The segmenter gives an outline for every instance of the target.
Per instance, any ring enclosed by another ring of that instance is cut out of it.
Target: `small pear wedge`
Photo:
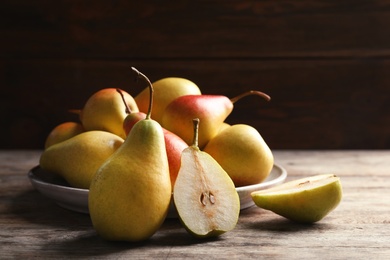
[[[340,178],[333,174],[322,174],[287,182],[269,189],[253,192],[251,195],[253,200],[258,207],[273,211],[273,212],[296,222],[307,223],[313,223],[322,219],[334,209],[338,206],[342,198],[342,186],[340,180]]]
[[[204,237],[217,236],[234,228],[238,220],[240,209],[240,203],[238,194],[232,181],[228,175],[216,161],[209,155],[199,149],[197,138],[199,119],[194,119],[194,144],[183,150],[181,160],[181,166],[174,186],[173,193],[174,202],[179,216],[181,220],[188,232],[197,237]]]

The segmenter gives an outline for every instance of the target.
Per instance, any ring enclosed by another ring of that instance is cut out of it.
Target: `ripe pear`
[[[187,148],[182,152],[181,165],[173,191],[174,202],[179,216],[187,231],[197,237],[204,237],[217,236],[234,228],[238,220],[240,209],[240,202],[238,194],[232,181],[220,165],[209,155],[199,149],[197,139],[199,119],[194,119],[194,140],[192,145]]]
[[[260,134],[254,127],[244,124],[237,124],[226,128],[208,142],[208,143],[203,150],[212,156],[222,167],[229,175],[235,184],[236,187],[257,184],[261,182],[267,178],[273,168],[274,160],[273,153]]]
[[[105,161],[110,156],[121,146],[124,140],[116,135],[105,131],[96,130],[94,131],[86,131],[64,141],[53,145],[44,150],[40,158],[40,167],[47,171],[60,176],[66,180],[72,187],[87,189],[89,188],[91,181],[97,170]]]
[[[154,234],[165,220],[170,204],[172,191],[169,173],[168,161],[165,146],[163,130],[159,124],[150,118],[152,101],[150,103],[149,110],[145,119],[141,120],[134,125],[122,146],[99,168],[91,184],[88,198],[90,216],[94,227],[99,235],[108,240],[139,241],[146,240]],[[152,86],[148,79],[141,73],[137,71],[139,75],[149,82],[150,90],[150,102],[152,99]]]
[[[115,134],[125,139],[125,134],[123,128],[123,121],[128,113],[127,109],[130,108],[131,112],[137,112],[139,111],[136,103],[133,97],[128,93],[126,91],[114,88],[106,88],[98,91],[89,98],[80,112],[80,119],[82,124],[87,131],[94,130],[104,130]],[[124,99],[127,105],[126,107],[123,101]]]
[[[288,182],[268,189],[254,192],[251,195],[253,200],[257,206],[272,211],[293,221],[304,223],[314,223],[324,218],[329,213],[338,206],[342,198],[342,186],[339,178],[333,174],[321,174]]]
[[[259,91],[249,91],[231,99],[222,95],[189,95],[181,96],[172,101],[166,108],[162,116],[162,126],[168,130],[178,135],[190,146],[194,135],[187,129],[191,129],[191,120],[194,118],[199,118],[202,123],[199,129],[199,146],[202,150],[209,140],[216,136],[223,125],[226,118],[229,116],[233,109],[233,104],[238,100],[245,96],[254,94],[259,95],[268,100],[271,98],[264,93]]]
[[[153,109],[151,117],[155,120],[160,123],[162,122],[162,115],[166,107],[169,103],[175,99],[180,96],[187,95],[200,95],[201,92],[198,86],[193,82],[187,79],[178,77],[168,77],[159,80],[153,83],[154,92],[153,96]],[[149,92],[148,88],[146,88],[141,92],[134,98],[137,104],[140,111],[146,113],[148,109],[149,101]]]
[[[54,127],[48,135],[45,141],[44,147],[45,149],[51,146],[52,145],[59,143],[79,134],[85,131],[82,125],[78,122],[74,122],[68,121],[70,122],[64,122]]]

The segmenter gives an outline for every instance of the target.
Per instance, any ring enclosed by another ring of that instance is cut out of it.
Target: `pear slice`
[[[217,236],[233,229],[236,225],[238,220],[240,209],[240,204],[239,197],[233,182],[223,168],[208,154],[199,149],[197,139],[199,119],[194,119],[194,144],[183,150],[181,158],[181,166],[174,186],[173,193],[174,202],[180,219],[189,233],[197,237],[206,237]]]
[[[337,207],[341,200],[342,196],[342,186],[340,180],[340,178],[333,174],[321,174],[288,182],[265,190],[257,191],[251,193],[252,199],[258,207],[273,211],[273,212],[296,222],[307,223],[313,223],[320,220]]]

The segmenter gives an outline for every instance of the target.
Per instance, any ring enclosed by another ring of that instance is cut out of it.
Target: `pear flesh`
[[[258,207],[273,211],[273,212],[296,222],[305,223],[313,223],[322,219],[334,209],[338,206],[342,198],[342,186],[339,178],[333,174],[322,174],[296,180],[285,183],[269,189],[253,192],[251,195],[253,200]]]
[[[40,167],[44,170],[60,176],[66,180],[72,187],[79,188],[88,189],[93,178],[97,170],[105,161],[109,157],[123,144],[124,140],[120,137],[114,134],[104,131],[95,130],[81,133],[73,137],[59,143],[52,145],[43,151],[40,158]]]
[[[209,155],[200,150],[197,146],[193,145],[183,150],[181,160],[181,166],[173,190],[173,199],[180,219],[189,233],[197,237],[204,237],[217,236],[234,228],[238,220],[240,209],[240,203],[238,194],[232,181],[228,175],[218,163]]]

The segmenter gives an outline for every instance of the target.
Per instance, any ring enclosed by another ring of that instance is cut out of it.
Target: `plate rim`
[[[279,164],[278,163],[274,163],[272,168],[276,168],[280,173],[277,177],[273,179],[268,181],[264,181],[260,183],[243,186],[236,187],[237,192],[240,192],[248,190],[254,190],[263,188],[265,186],[270,186],[285,180],[287,176],[287,172],[285,168]],[[34,171],[38,171],[36,170],[41,169],[40,165],[36,165],[28,171],[28,177],[31,181],[39,183],[40,185],[49,186],[47,187],[54,186],[63,190],[70,190],[76,192],[89,192],[89,189],[85,189],[68,186],[58,184],[49,182],[47,182],[43,180],[34,174]]]

